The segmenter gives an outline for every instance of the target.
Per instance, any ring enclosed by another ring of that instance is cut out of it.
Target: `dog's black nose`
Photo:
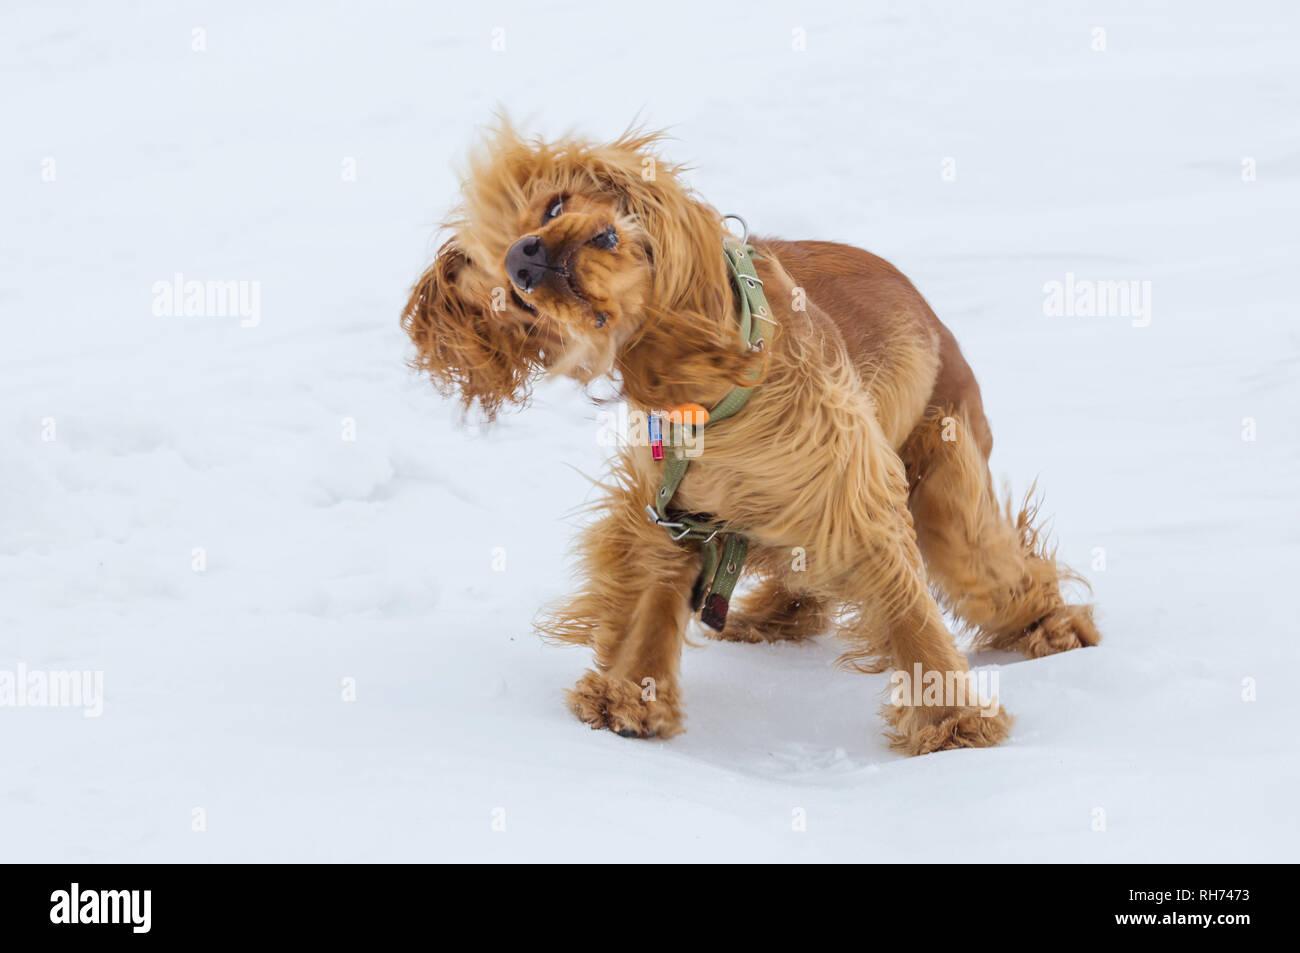
[[[528,236],[516,242],[507,252],[506,265],[510,280],[521,292],[530,293],[541,283],[549,266],[547,249],[538,236]]]

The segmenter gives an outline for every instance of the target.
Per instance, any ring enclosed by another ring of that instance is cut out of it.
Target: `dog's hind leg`
[[[893,748],[914,755],[946,749],[993,746],[1007,737],[1013,719],[990,698],[981,698],[970,676],[969,667],[943,622],[942,611],[929,590],[907,505],[907,484],[904,467],[885,437],[876,418],[847,402],[842,414],[828,406],[825,452],[844,466],[810,467],[802,471],[798,507],[786,507],[778,522],[758,528],[772,541],[770,548],[801,545],[807,553],[804,585],[844,608],[836,627],[849,646],[840,663],[864,671],[895,670],[895,691],[882,712],[893,728],[889,735]]]
[[[982,697],[966,661],[943,622],[941,610],[927,590],[920,557],[907,525],[908,538],[885,545],[870,547],[864,559],[853,566],[855,599],[845,600],[849,610],[840,632],[852,646],[840,661],[863,671],[879,671],[887,665],[893,669],[891,698],[881,711],[893,729],[888,735],[892,748],[914,756],[946,749],[995,746],[1008,736],[1013,720],[994,697]]]
[[[1092,606],[1066,604],[1061,593],[1062,582],[1078,578],[1045,550],[1033,523],[1036,508],[1028,502],[1015,514],[999,505],[991,485],[987,462],[992,438],[979,408],[955,410],[935,407],[930,410],[899,452],[907,467],[910,489],[909,504],[913,514],[918,543],[930,574],[942,592],[949,609],[975,631],[979,646],[1017,650],[1032,658],[1095,644],[1101,639],[1092,620]]]
[[[645,499],[639,499],[635,489],[616,489],[603,507],[604,516],[585,530],[580,547],[584,583],[579,593],[538,621],[537,626],[544,638],[592,646],[595,669],[586,673],[567,694],[570,709],[592,728],[605,728],[625,737],[669,737],[681,731],[683,718],[679,687],[680,655],[691,610],[690,592],[699,568],[697,554],[673,542],[664,530],[645,519]]]
[[[753,643],[803,640],[826,632],[831,626],[831,617],[826,600],[810,593],[793,591],[778,579],[763,576],[755,589],[741,596],[739,603],[729,614],[724,630],[719,633],[706,628],[706,635],[721,640]]]

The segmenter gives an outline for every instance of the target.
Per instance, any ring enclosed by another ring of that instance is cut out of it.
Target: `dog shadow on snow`
[[[678,756],[753,776],[790,782],[824,783],[919,760],[891,750],[883,732],[884,724],[879,713],[891,694],[890,673],[864,674],[836,666],[844,646],[830,633],[798,643],[783,642],[748,644],[709,640],[695,625],[682,664],[686,732],[668,741],[652,741]],[[1008,665],[1026,660],[1019,653],[989,650],[964,652],[972,669],[992,676]],[[1001,749],[967,749],[922,756],[928,758],[995,755]]]

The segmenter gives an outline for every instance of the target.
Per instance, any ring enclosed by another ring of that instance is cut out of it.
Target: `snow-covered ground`
[[[9,0],[1,17],[3,145],[0,155],[0,671],[102,671],[103,715],[56,707],[0,707],[0,860],[143,860],[1296,860],[1296,716],[1300,333],[1294,311],[1300,240],[1300,84],[1294,3],[656,3],[165,3],[60,5]],[[957,335],[980,378],[997,439],[993,470],[1021,491],[1039,475],[1064,558],[1092,578],[1105,643],[1042,661],[984,655],[1019,726],[1006,747],[904,759],[887,750],[876,713],[887,678],[835,671],[833,639],[799,647],[700,643],[683,660],[689,732],[670,742],[633,742],[579,725],[560,696],[587,665],[586,651],[542,646],[529,631],[535,609],[566,590],[576,514],[603,462],[594,407],[569,383],[544,384],[533,407],[479,434],[407,370],[397,314],[455,197],[457,165],[496,105],[533,130],[611,136],[634,118],[671,128],[700,192],[766,234],[848,240],[884,255],[906,271]],[[1150,318],[1046,315],[1044,285],[1077,280],[1151,282]],[[176,277],[257,288],[257,311],[207,317],[157,315],[155,285]]]

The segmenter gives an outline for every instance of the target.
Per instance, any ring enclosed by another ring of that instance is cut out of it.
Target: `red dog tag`
[[[663,450],[662,425],[660,416],[656,413],[651,413],[648,417],[648,431],[652,457],[656,461],[662,460],[664,455]]]

